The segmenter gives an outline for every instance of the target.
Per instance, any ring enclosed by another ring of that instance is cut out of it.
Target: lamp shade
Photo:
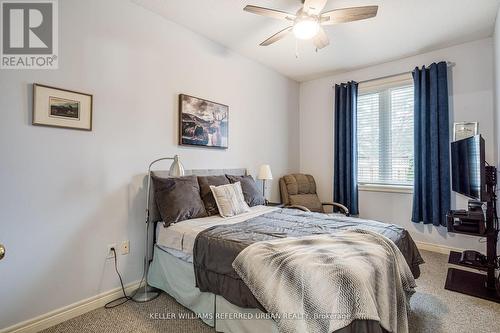
[[[264,180],[271,180],[273,179],[271,171],[270,165],[266,164],[262,165],[261,165],[257,178],[257,179]]]
[[[179,159],[179,156],[177,155],[174,156],[174,160],[172,163],[170,167],[169,174],[172,177],[179,177],[184,176],[185,172],[184,168],[182,164]]]

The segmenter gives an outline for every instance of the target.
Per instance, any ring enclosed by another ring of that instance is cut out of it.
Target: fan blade
[[[288,27],[284,29],[275,34],[264,41],[259,45],[261,46],[267,46],[283,38],[291,31],[292,31],[293,27]]]
[[[325,6],[327,2],[327,0],[305,0],[303,7],[303,9],[307,14],[312,15],[319,15]]]
[[[270,17],[277,19],[289,20],[293,21],[295,19],[296,15],[277,10],[251,5],[248,5],[242,10],[259,15]]]
[[[317,35],[313,38],[313,42],[317,50],[321,49],[329,45],[329,39],[326,33],[323,28],[320,28],[320,29]]]
[[[363,7],[357,7],[338,9],[323,13],[321,16],[321,25],[330,25],[366,19],[371,18],[376,16],[378,11],[378,6],[365,6]]]

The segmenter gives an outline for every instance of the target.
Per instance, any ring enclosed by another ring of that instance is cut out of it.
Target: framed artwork
[[[179,94],[179,145],[199,146],[224,149],[228,148],[228,118],[229,106],[188,95]]]
[[[453,140],[456,141],[460,140],[474,136],[478,134],[478,122],[455,122],[454,124],[453,135]]]
[[[63,89],[43,85],[34,83],[33,86],[33,113],[32,124],[35,125],[56,127],[92,131],[92,95]]]

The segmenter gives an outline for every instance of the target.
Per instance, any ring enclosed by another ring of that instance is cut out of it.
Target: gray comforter
[[[424,262],[414,242],[409,234],[404,228],[390,224],[339,215],[335,216],[317,213],[305,212],[293,209],[280,209],[236,224],[215,226],[202,232],[197,236],[193,250],[193,261],[197,287],[202,291],[210,292],[222,296],[231,303],[244,308],[258,308],[264,310],[262,306],[257,300],[233,268],[232,263],[241,251],[253,243],[281,238],[333,234],[342,230],[359,229],[372,231],[383,235],[393,241],[402,253],[415,278],[418,278],[420,274],[419,265]]]

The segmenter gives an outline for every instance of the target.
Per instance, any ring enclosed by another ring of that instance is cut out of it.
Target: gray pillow
[[[174,178],[162,178],[153,175],[152,177],[155,193],[156,203],[165,226],[181,221],[195,218],[206,217],[207,215],[203,202],[200,196],[200,190],[197,178],[196,176],[189,176]]]
[[[232,184],[240,181],[243,194],[246,202],[250,207],[258,205],[265,205],[265,199],[262,194],[261,190],[259,190],[256,183],[251,175],[243,176],[226,175],[226,176]]]
[[[205,207],[206,211],[209,216],[219,214],[219,212],[216,201],[210,188],[210,186],[217,186],[229,184],[229,180],[223,175],[218,176],[198,176],[198,181],[200,188],[200,195]]]

